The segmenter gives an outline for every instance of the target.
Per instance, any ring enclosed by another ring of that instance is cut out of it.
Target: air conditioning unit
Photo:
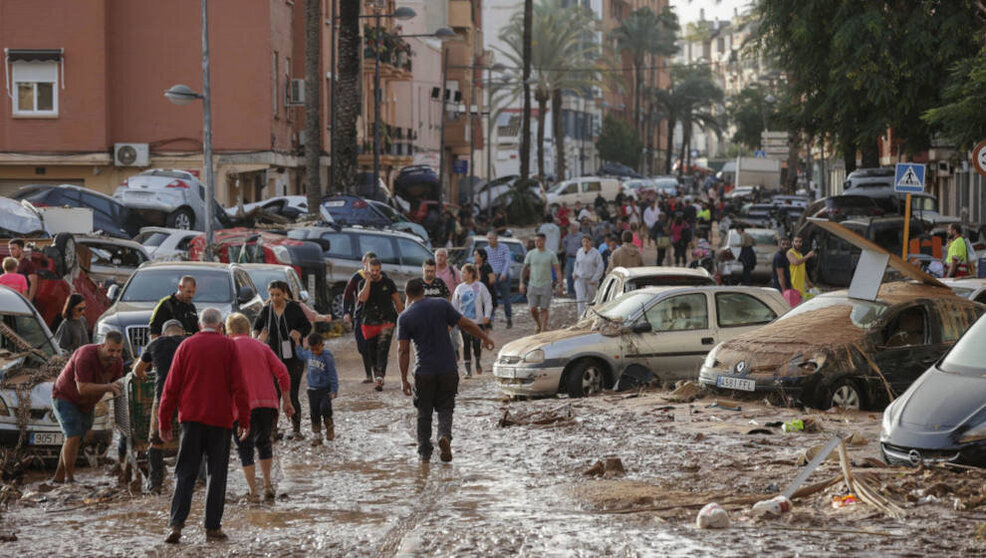
[[[289,85],[287,98],[285,104],[287,106],[303,106],[305,103],[305,79],[292,79]]]
[[[114,146],[114,165],[118,167],[146,167],[150,165],[149,151],[149,147],[147,143],[116,143]]]

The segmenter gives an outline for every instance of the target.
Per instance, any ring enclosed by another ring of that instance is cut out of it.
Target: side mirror
[[[299,299],[301,302],[308,303],[310,299],[309,291],[305,290],[301,290],[299,294]]]
[[[239,303],[245,303],[250,301],[257,294],[255,288],[248,286],[244,286],[240,288],[238,294],[237,299]]]
[[[636,323],[632,326],[631,331],[638,334],[652,332],[653,329],[651,323],[645,320],[643,320]]]
[[[115,302],[119,295],[120,287],[118,283],[114,283],[110,285],[107,291],[107,296],[111,302]]]

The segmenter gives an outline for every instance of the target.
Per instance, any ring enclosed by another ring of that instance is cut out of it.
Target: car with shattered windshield
[[[29,455],[45,459],[57,458],[64,440],[62,431],[52,409],[51,396],[53,384],[68,358],[58,346],[37,310],[21,295],[8,287],[0,286],[0,378],[0,446],[7,448],[19,447]],[[104,399],[95,406],[93,426],[85,441],[85,446],[79,458],[104,454],[112,438],[112,427],[108,400]]]
[[[930,367],[898,398],[887,407],[883,415],[880,443],[885,461],[893,465],[912,465],[950,463],[986,467],[986,356],[986,320],[979,319],[943,358]]]
[[[699,379],[702,385],[734,392],[780,392],[806,405],[818,408],[880,409],[904,391],[933,363],[939,359],[986,309],[983,305],[958,297],[948,288],[909,281],[882,283],[874,300],[851,298],[846,290],[825,293],[801,304],[771,324],[721,343],[709,353],[702,366]]]
[[[644,381],[668,382],[683,379],[694,379],[705,355],[717,343],[756,329],[781,315],[790,308],[777,290],[757,287],[665,286],[641,288],[621,295],[607,303],[592,308],[584,318],[571,327],[521,338],[505,345],[500,351],[493,366],[494,374],[501,390],[510,396],[548,396],[561,392],[573,397],[581,397],[614,387],[629,368],[647,372]]]

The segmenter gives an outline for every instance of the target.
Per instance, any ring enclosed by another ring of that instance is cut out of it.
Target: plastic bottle
[[[767,515],[774,516],[778,516],[791,510],[792,506],[791,502],[785,496],[781,495],[771,499],[758,502],[753,506],[753,514],[756,516],[762,516]]]
[[[804,431],[804,422],[800,419],[794,419],[794,420],[787,422],[783,424],[782,429],[785,432]]]

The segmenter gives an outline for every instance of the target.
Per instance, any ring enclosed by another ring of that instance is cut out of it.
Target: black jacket
[[[297,358],[296,344],[289,334],[293,330],[297,330],[303,339],[311,332],[312,326],[298,303],[294,301],[287,301],[285,308],[280,318],[276,316],[269,301],[264,307],[256,318],[253,328],[255,332],[260,332],[264,329],[268,330],[267,344],[282,361],[292,360]],[[291,356],[282,355],[281,348],[282,341],[291,341]]]

